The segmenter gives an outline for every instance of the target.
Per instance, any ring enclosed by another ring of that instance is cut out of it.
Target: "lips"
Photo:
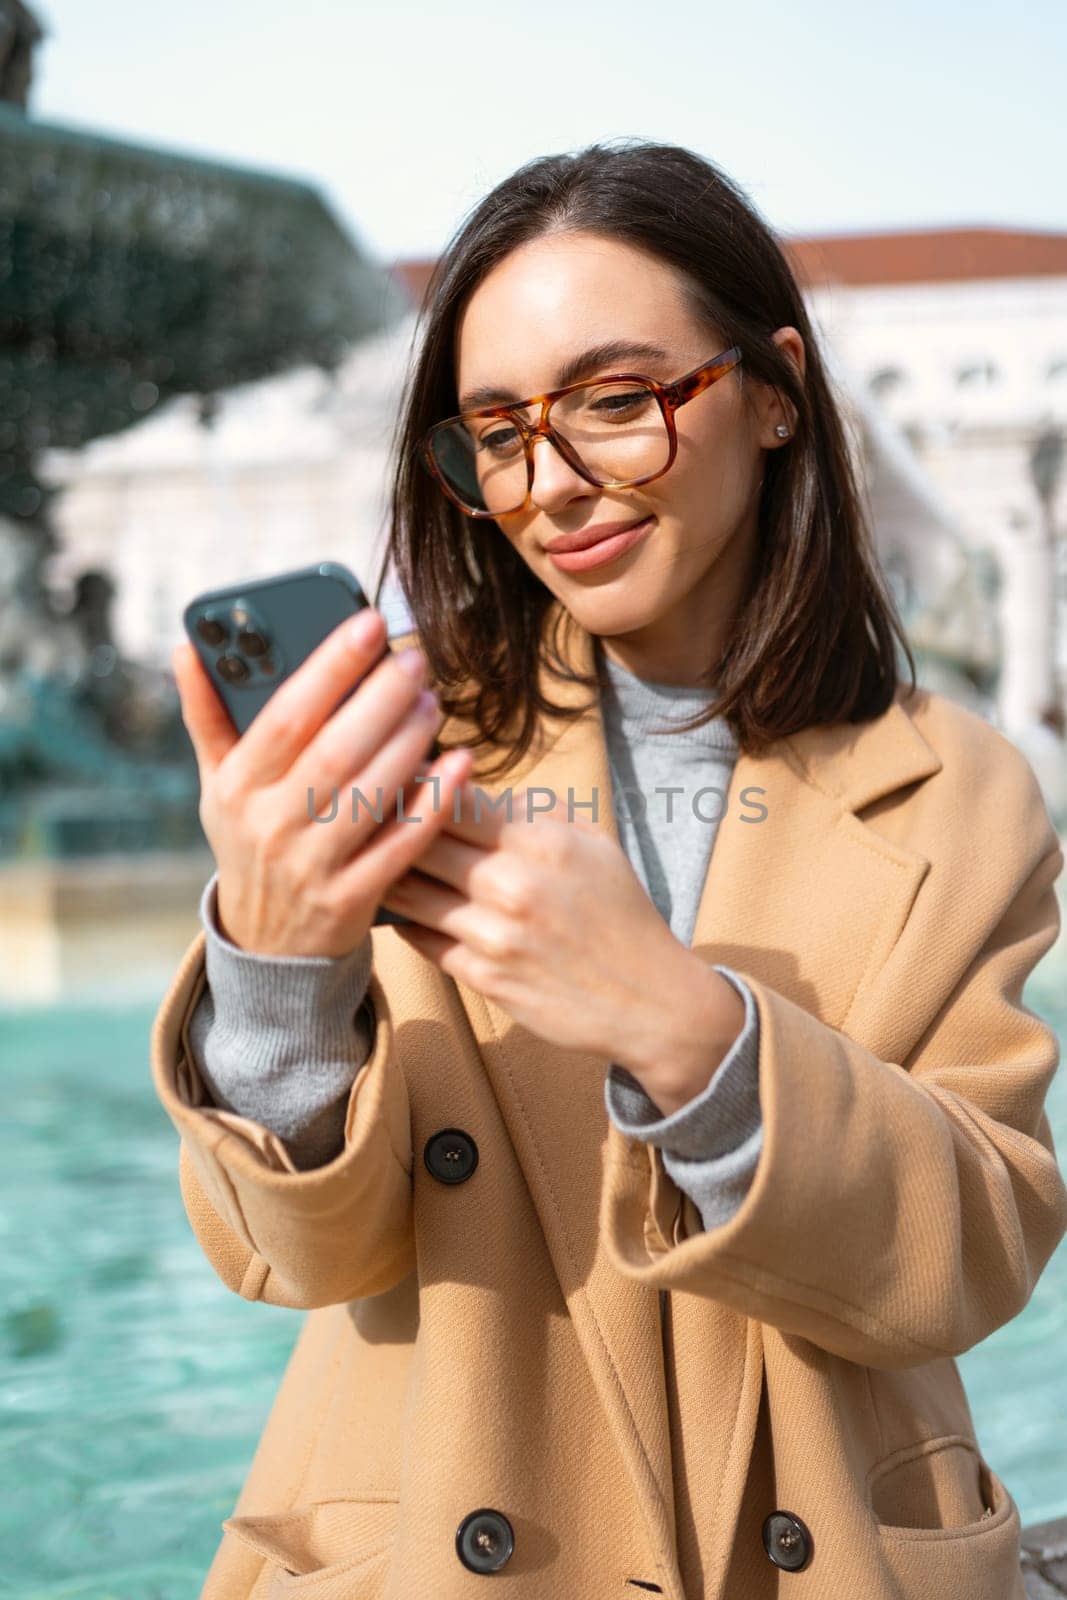
[[[593,527],[558,536],[543,547],[547,552],[555,554],[583,550],[619,533],[638,526],[647,520],[647,516],[626,522],[623,521],[599,524]]]

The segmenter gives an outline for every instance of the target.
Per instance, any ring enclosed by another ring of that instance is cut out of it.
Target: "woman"
[[[468,1597],[491,1574],[514,1596],[826,1597],[1020,1599],[1018,1507],[981,1452],[954,1358],[1018,1314],[1067,1226],[1067,1195],[1042,1104],[1058,1059],[1054,1031],[1022,1003],[1023,981],[1056,937],[1062,853],[1033,773],[1014,745],[952,701],[899,684],[894,644],[907,645],[872,552],[839,416],[800,294],[773,234],[728,179],[688,150],[634,141],[532,162],[485,197],[435,270],[398,439],[391,554],[410,601],[422,654],[374,665],[385,641],[380,615],[329,638],[238,741],[187,652],[174,659],[218,869],[153,1033],[153,1081],[181,1136],[181,1186],[192,1225],[221,1281],[245,1298],[310,1310],[203,1596]],[[349,783],[405,811],[329,829],[305,795]],[[418,710],[421,661],[435,682],[447,755],[422,768],[439,717]],[[408,927],[371,926],[380,904],[411,919]],[[332,718],[340,679],[360,687]]]

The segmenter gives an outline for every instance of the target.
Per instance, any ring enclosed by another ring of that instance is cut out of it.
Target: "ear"
[[[759,400],[759,444],[765,449],[776,449],[788,443],[796,428],[796,411],[775,387],[767,384],[758,386]],[[795,328],[787,326],[777,330],[772,336],[773,342],[781,348],[796,368],[803,383],[806,365],[806,353],[803,338]],[[789,437],[781,438],[775,431],[778,424],[785,424],[789,430]]]

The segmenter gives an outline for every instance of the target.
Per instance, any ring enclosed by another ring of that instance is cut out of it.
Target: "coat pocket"
[[[222,1523],[223,1531],[266,1557],[266,1566],[254,1590],[255,1600],[281,1600],[285,1595],[317,1600],[375,1600],[383,1590],[396,1529],[398,1498],[385,1495],[337,1498],[297,1504],[286,1511],[266,1514],[233,1516]]]
[[[995,1515],[989,1471],[973,1441],[964,1435],[947,1435],[905,1446],[876,1465],[868,1476],[869,1503],[876,1518],[885,1531],[924,1530],[943,1533],[960,1532],[987,1518],[991,1509]]]
[[[1004,1483],[986,1463],[974,1440],[962,1435],[945,1435],[902,1448],[876,1466],[868,1476],[868,1504],[877,1523],[884,1556],[903,1596],[939,1593],[967,1595],[970,1600],[1025,1600],[1020,1573],[1021,1522],[1017,1505]]]

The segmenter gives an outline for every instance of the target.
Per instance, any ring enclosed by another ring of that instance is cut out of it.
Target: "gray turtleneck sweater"
[[[350,1084],[369,1055],[374,1030],[367,995],[372,956],[371,937],[342,958],[262,956],[239,949],[218,932],[216,872],[204,888],[199,910],[205,933],[207,982],[187,1030],[196,1065],[215,1105],[256,1120],[282,1137],[300,1170],[324,1164],[340,1153]],[[605,658],[608,679],[601,698],[619,840],[635,872],[673,933],[687,949],[737,754],[736,736],[722,718],[689,733],[655,733],[706,704],[706,689],[650,684]],[[622,1133],[661,1147],[663,1165],[680,1190],[691,1197],[707,1230],[728,1221],[745,1198],[757,1168],[763,1133],[758,1090],[759,1022],[753,994],[742,978],[726,966],[714,964],[745,1000],[744,1028],[704,1089],[677,1112],[665,1117],[627,1069],[612,1063],[604,1081],[606,1110]]]

